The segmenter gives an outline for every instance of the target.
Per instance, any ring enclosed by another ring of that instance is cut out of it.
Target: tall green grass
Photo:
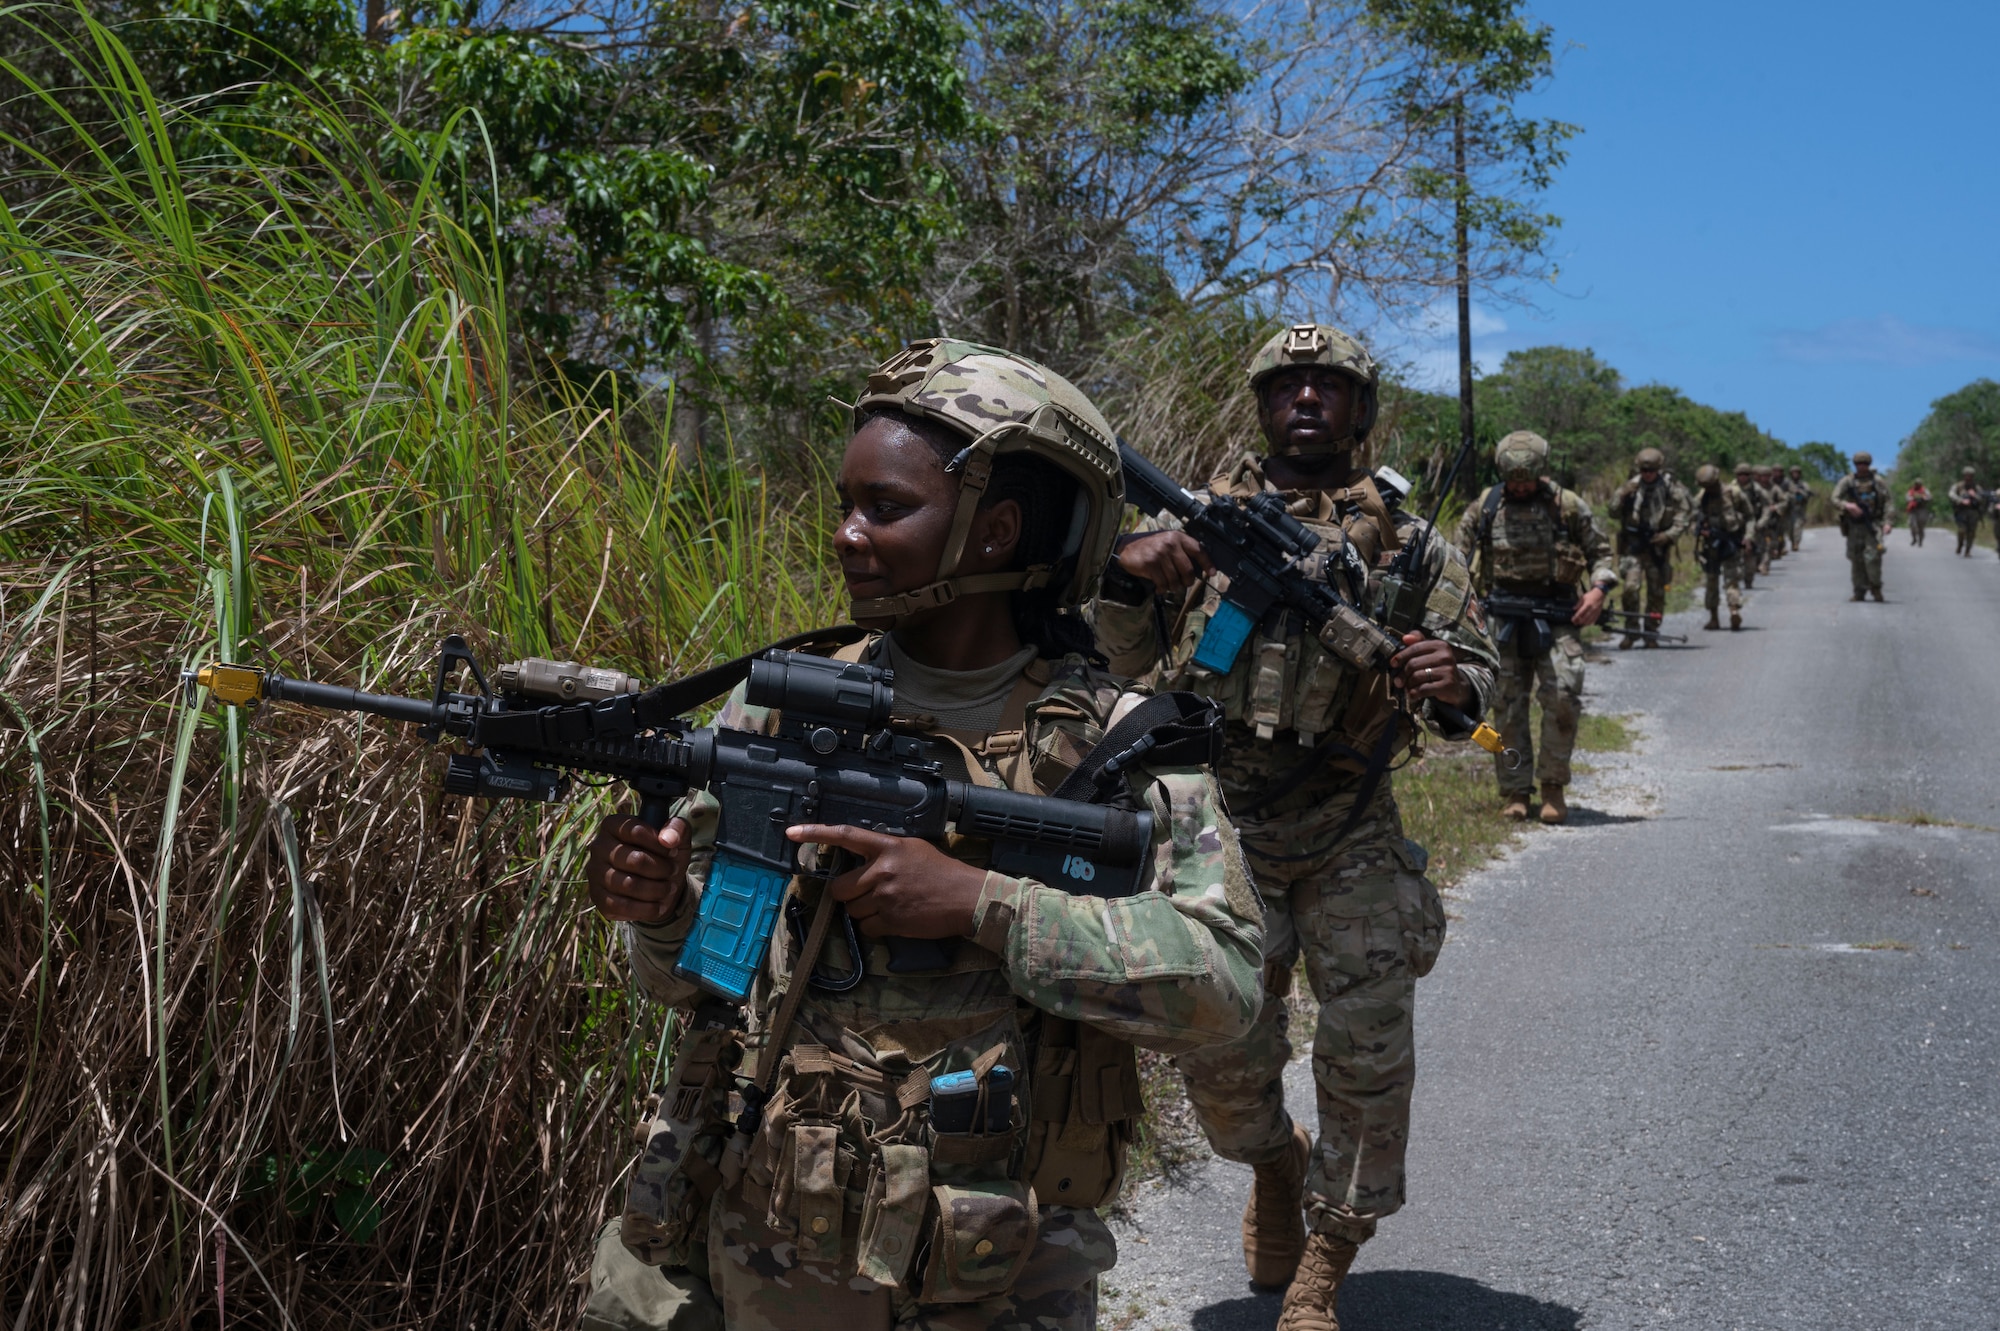
[[[219,657],[271,663],[296,676],[419,693],[440,635],[462,631],[485,660],[553,653],[665,677],[838,614],[813,501],[777,502],[747,469],[682,460],[654,437],[671,390],[641,404],[535,390],[512,362],[493,237],[466,233],[427,148],[378,114],[300,104],[284,123],[233,124],[156,100],[114,34],[85,21],[71,89],[38,88],[0,58],[6,96],[36,97],[71,118],[65,142],[40,144],[42,175],[9,183],[0,217],[0,811],[0,1315],[12,1326],[359,1325],[545,1326],[573,1322],[593,1228],[611,1204],[659,1018],[640,1009],[612,938],[578,891],[579,856],[603,796],[548,809],[492,807],[438,794],[433,759],[412,736],[379,721],[193,708],[178,684],[183,667]],[[377,162],[416,164],[391,180]]]

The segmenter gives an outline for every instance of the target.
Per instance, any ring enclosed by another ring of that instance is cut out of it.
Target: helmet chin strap
[[[960,576],[956,573],[981,500],[991,480],[994,452],[999,440],[1010,433],[1031,428],[1026,421],[1004,421],[987,430],[946,464],[946,472],[963,472],[958,504],[934,580],[920,588],[883,597],[858,599],[851,604],[851,619],[868,629],[886,630],[898,628],[963,596],[992,592],[1024,590],[1049,585],[1052,565],[1035,565],[1027,569]]]

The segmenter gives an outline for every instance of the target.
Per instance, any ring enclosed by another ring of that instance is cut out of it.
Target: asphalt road
[[[1645,738],[1635,754],[1591,757],[1569,828],[1530,831],[1519,849],[1463,884],[1442,961],[1421,987],[1409,1205],[1365,1247],[1341,1299],[1345,1331],[1621,1328],[1999,1328],[2000,1013],[2000,737],[1990,725],[2000,687],[2000,560],[1954,558],[1948,530],[1915,551],[1897,530],[1884,560],[1888,604],[1851,604],[1839,535],[1821,530],[1750,594],[1744,633],[1702,633],[1698,614],[1674,617],[1690,647],[1614,654],[1587,675],[1591,709],[1636,715]],[[1279,1300],[1246,1284],[1237,1231],[1250,1171],[1216,1161],[1144,1190],[1103,1295],[1105,1326],[1271,1328]],[[1311,1122],[1308,1067],[1299,1061],[1287,1075],[1293,1112]],[[1968,825],[1878,821],[1903,815]]]

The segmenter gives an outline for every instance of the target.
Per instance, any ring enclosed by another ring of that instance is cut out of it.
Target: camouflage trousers
[[[1803,508],[1795,508],[1791,513],[1789,519],[1789,538],[1791,549],[1795,551],[1800,550],[1805,524],[1805,516]]]
[[[1961,509],[1956,513],[1957,539],[1955,553],[1969,556],[1975,550],[1979,524],[1979,516],[1974,509],[1968,518],[1965,510]]]
[[[1857,522],[1851,525],[1846,535],[1846,545],[1853,590],[1856,595],[1880,591],[1882,584],[1881,562],[1882,553],[1875,526],[1866,522]]]
[[[1908,526],[1911,546],[1922,546],[1928,523],[1928,513],[1922,509],[1913,509],[1908,512]]]
[[[1446,931],[1442,902],[1424,873],[1425,852],[1405,838],[1387,779],[1380,784],[1362,821],[1344,840],[1328,845],[1352,810],[1358,777],[1345,793],[1295,792],[1263,819],[1239,818],[1238,826],[1265,910],[1266,1000],[1250,1032],[1236,1041],[1184,1053],[1176,1061],[1203,1130],[1216,1154],[1241,1163],[1267,1164],[1283,1158],[1294,1134],[1280,1079],[1292,1056],[1287,999],[1300,956],[1319,1009],[1312,1053],[1318,1131],[1306,1184],[1307,1217],[1313,1229],[1362,1243],[1405,1201],[1405,1163],[1415,1062],[1413,1026],[1415,982],[1433,966]]]
[[[1621,608],[1632,614],[1642,613],[1641,596],[1643,591],[1643,613],[1653,615],[1664,614],[1667,592],[1672,580],[1671,562],[1632,553],[1621,557],[1619,571],[1621,582]]]
[[[1095,1325],[1097,1278],[1116,1263],[1116,1240],[1092,1208],[1040,1207],[1037,1240],[1008,1294],[997,1298],[956,1304],[923,1303],[905,1287],[887,1288],[855,1274],[853,1244],[848,1241],[845,1265],[802,1260],[795,1234],[767,1224],[768,1198],[745,1178],[735,1191],[719,1192],[710,1210],[708,1286],[719,1301],[728,1331],[1009,1331],[1086,1331]],[[914,1269],[909,1280],[916,1283],[922,1276]]]
[[[722,1312],[705,1279],[684,1270],[676,1271],[643,1264],[626,1248],[620,1237],[622,1218],[614,1217],[599,1231],[592,1263],[589,1294],[580,1323],[580,1331],[724,1331]]]
[[[1500,732],[1505,748],[1516,752],[1519,766],[1510,767],[1505,753],[1495,755],[1495,768],[1501,795],[1533,792],[1530,782],[1567,787],[1571,778],[1571,758],[1582,713],[1584,651],[1577,626],[1565,623],[1552,625],[1555,640],[1550,652],[1525,656],[1510,645],[1502,648],[1494,692],[1493,723]],[[1531,699],[1543,707],[1539,753],[1530,734]]]
[[[1705,609],[1716,614],[1721,603],[1721,592],[1726,589],[1727,607],[1733,613],[1740,612],[1742,605],[1742,559],[1738,554],[1705,569]]]

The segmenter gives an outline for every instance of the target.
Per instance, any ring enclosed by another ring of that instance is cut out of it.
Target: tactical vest
[[[1493,584],[1535,595],[1569,596],[1590,567],[1587,551],[1571,537],[1562,502],[1562,492],[1550,482],[1541,481],[1534,499],[1514,502],[1508,509],[1506,524],[1499,521],[1507,498],[1504,485],[1491,486],[1482,498],[1477,530],[1476,567]]]
[[[1328,652],[1291,612],[1276,611],[1257,627],[1225,676],[1198,667],[1191,660],[1224,591],[1212,578],[1203,594],[1190,600],[1174,633],[1161,687],[1188,690],[1214,698],[1228,720],[1252,728],[1259,739],[1270,740],[1288,733],[1305,749],[1333,736],[1353,754],[1331,756],[1326,765],[1349,771],[1360,771],[1388,725],[1401,723],[1405,732],[1394,743],[1396,753],[1415,741],[1416,729],[1394,705],[1386,675],[1362,671]],[[1304,492],[1290,503],[1287,510],[1320,538],[1320,545],[1303,563],[1307,576],[1333,585],[1356,604],[1369,604],[1368,574],[1402,546],[1394,522],[1371,479],[1365,477],[1344,490]],[[1239,484],[1227,471],[1209,481],[1210,493],[1231,493]]]
[[[997,956],[968,940],[955,940],[920,970],[902,969],[884,941],[863,942],[857,959],[844,938],[830,941],[817,974],[900,976],[887,1002],[840,1023],[840,994],[818,995],[802,1007],[753,1140],[734,1132],[733,1071],[743,1058],[744,1037],[733,1028],[704,1027],[700,1008],[681,1044],[670,1080],[642,1131],[645,1149],[628,1193],[623,1240],[642,1262],[686,1266],[691,1245],[705,1230],[708,1203],[719,1188],[738,1188],[745,1204],[762,1204],[771,1227],[795,1236],[801,1257],[886,1286],[908,1286],[929,1303],[993,1298],[1010,1288],[1035,1241],[1038,1205],[1104,1206],[1122,1187],[1134,1125],[1144,1108],[1133,1045],[1094,1028],[1034,1009],[1007,991]],[[1104,730],[1091,707],[1052,685],[1050,662],[1028,665],[991,732],[930,731],[962,760],[967,780],[1033,794],[1052,793],[1089,753]],[[964,1115],[969,1131],[941,1131],[933,1121],[935,1083],[953,1073],[972,1088]],[[953,834],[944,849],[967,863],[985,864],[991,845]],[[799,984],[800,933],[779,934],[787,982]],[[991,1002],[963,1012],[963,986],[992,973]],[[926,981],[960,987],[939,991],[941,1016],[921,1000]],[[839,659],[862,660],[873,648],[874,638],[838,652]]]

